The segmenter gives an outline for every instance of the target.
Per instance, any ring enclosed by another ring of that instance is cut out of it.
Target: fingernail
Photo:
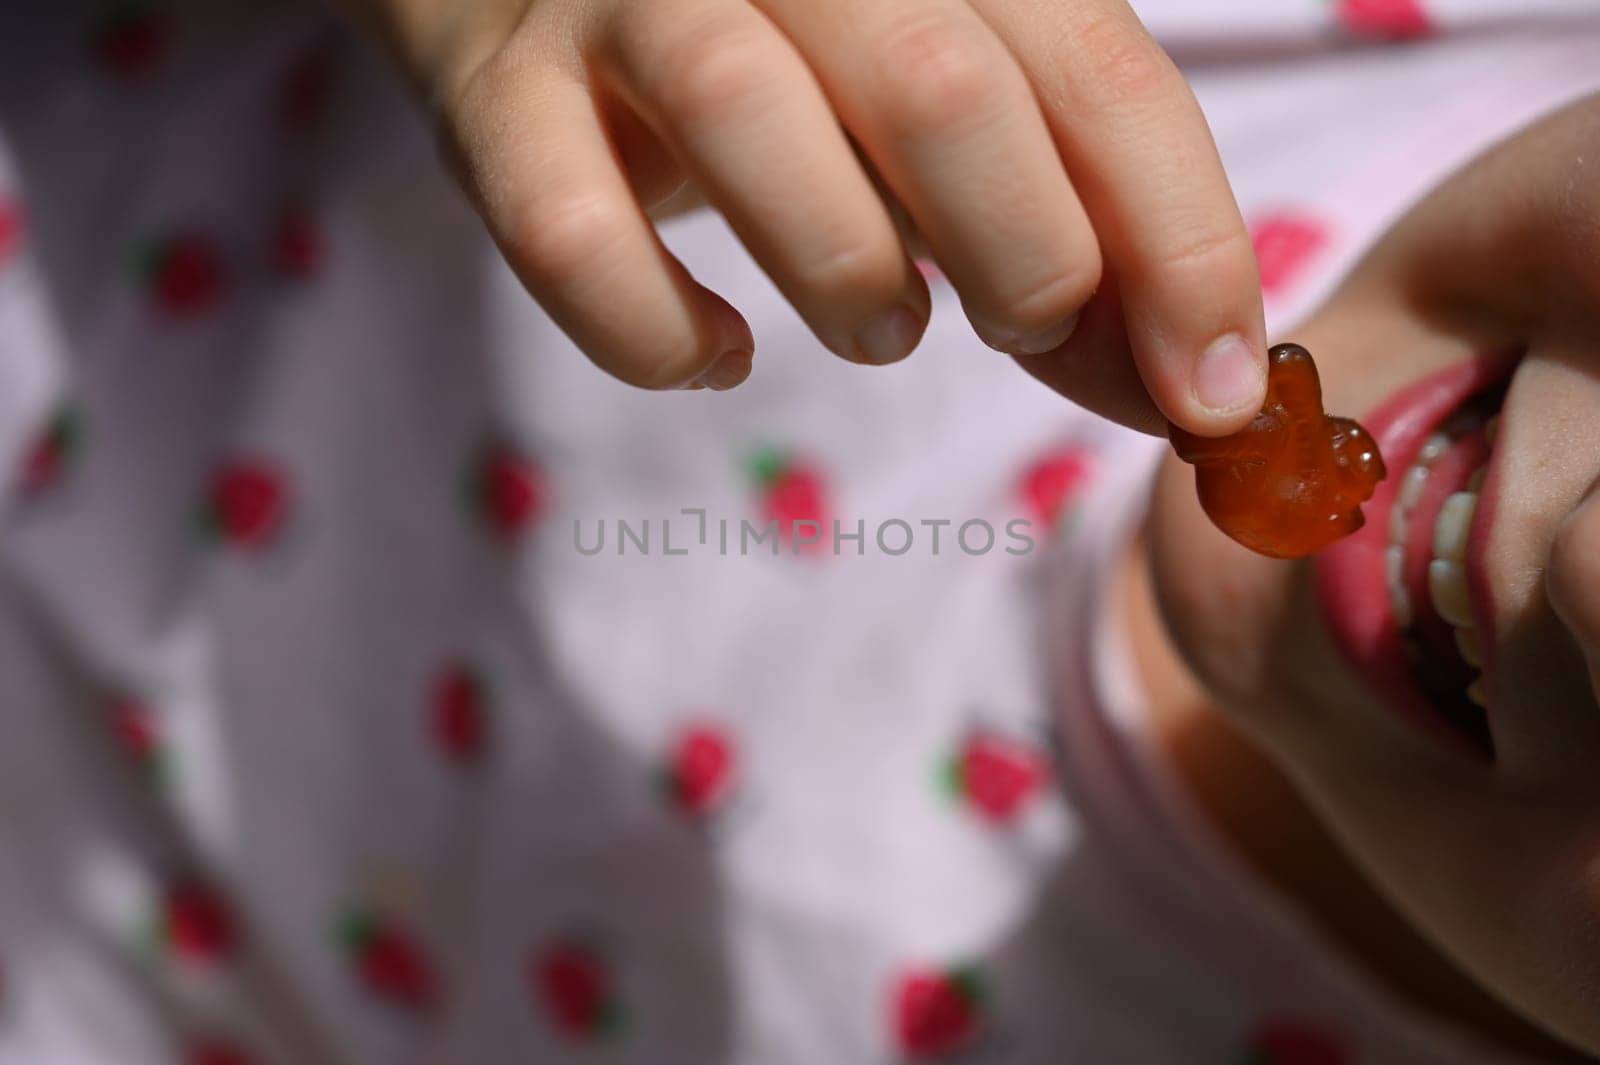
[[[877,365],[891,364],[910,354],[920,338],[923,329],[921,317],[906,305],[899,305],[870,319],[856,334],[855,340],[861,361]]]
[[[981,339],[992,348],[1013,355],[1038,355],[1054,350],[1064,344],[1073,334],[1078,323],[1078,315],[1074,314],[1054,325],[1027,336],[979,323],[973,324]]]
[[[696,383],[712,390],[721,391],[732,389],[747,379],[753,368],[753,353],[742,351],[729,351],[718,357],[717,361],[699,376]]]
[[[1053,327],[1020,339],[1015,345],[1015,353],[1025,355],[1038,355],[1054,350],[1064,344],[1074,333],[1079,317],[1075,314]]]
[[[1243,408],[1260,406],[1264,391],[1264,369],[1246,341],[1236,334],[1230,334],[1215,341],[1203,352],[1194,369],[1192,381],[1192,393],[1202,406],[1216,414],[1232,414]]]

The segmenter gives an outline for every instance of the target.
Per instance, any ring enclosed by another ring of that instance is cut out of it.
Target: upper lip
[[[1436,738],[1458,746],[1471,746],[1465,736],[1445,722],[1412,674],[1386,592],[1384,561],[1389,515],[1406,470],[1414,463],[1425,441],[1450,414],[1475,395],[1508,380],[1519,360],[1508,354],[1494,354],[1453,365],[1399,390],[1361,420],[1378,444],[1391,473],[1366,506],[1367,524],[1357,533],[1331,546],[1315,562],[1315,578],[1319,601],[1333,640],[1375,697]],[[1477,627],[1485,642],[1485,678],[1492,665],[1491,603],[1483,558],[1498,492],[1498,449],[1494,451],[1469,540],[1466,565]]]

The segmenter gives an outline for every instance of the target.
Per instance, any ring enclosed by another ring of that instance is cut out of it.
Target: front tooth
[[[1397,506],[1391,509],[1389,543],[1395,546],[1402,546],[1408,541],[1409,521],[1408,515],[1404,508]]]
[[[1456,646],[1463,660],[1470,666],[1482,669],[1482,646],[1475,629],[1457,627],[1454,631]]]
[[[1405,550],[1402,545],[1389,545],[1385,551],[1386,573],[1389,585],[1395,588],[1404,588],[1403,576],[1404,572]]]
[[[1391,601],[1391,606],[1398,628],[1403,631],[1410,628],[1412,623],[1411,604],[1403,582],[1405,551],[1402,546],[1390,545],[1385,552],[1387,585]]]
[[[1459,492],[1451,495],[1445,502],[1437,518],[1434,530],[1433,553],[1436,558],[1457,561],[1465,559],[1467,541],[1479,496],[1472,492]]]
[[[1449,449],[1452,439],[1444,433],[1435,433],[1427,439],[1418,455],[1417,465],[1426,465],[1432,463]]]
[[[1401,587],[1391,584],[1389,591],[1391,602],[1391,608],[1398,630],[1405,632],[1411,628],[1414,620],[1409,594]]]
[[[1427,467],[1420,465],[1412,467],[1408,470],[1403,482],[1399,496],[1399,505],[1401,509],[1408,510],[1414,508],[1420,499],[1430,474]]]
[[[1436,558],[1429,565],[1429,589],[1434,608],[1443,619],[1457,627],[1471,627],[1473,622],[1469,594],[1464,569],[1459,562]]]

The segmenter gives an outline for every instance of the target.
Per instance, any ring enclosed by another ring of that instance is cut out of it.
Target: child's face
[[[1398,488],[1427,434],[1406,428],[1407,419],[1439,428],[1467,398],[1449,391],[1483,352],[1526,350],[1510,379],[1465,557],[1474,632],[1481,647],[1489,709],[1477,712],[1461,693],[1468,671],[1427,590],[1425,558],[1436,546],[1425,532],[1405,537],[1415,627],[1432,632],[1419,659],[1403,654],[1384,557],[1397,493],[1382,493],[1368,511],[1367,549],[1346,544],[1310,563],[1288,564],[1251,555],[1214,530],[1196,503],[1191,470],[1170,460],[1156,488],[1150,541],[1161,607],[1179,650],[1222,708],[1274,754],[1391,899],[1466,969],[1540,1022],[1600,1053],[1600,565],[1600,104],[1591,101],[1570,109],[1465,171],[1399,225],[1323,312],[1293,336],[1317,356],[1330,412],[1367,419],[1418,381],[1431,380],[1445,398],[1410,393],[1399,418],[1371,422]],[[1445,493],[1464,489],[1483,458],[1467,449],[1432,471],[1436,494],[1409,512],[1427,522]],[[1491,755],[1465,737],[1475,729],[1489,740]],[[1398,676],[1381,675],[1386,656],[1398,663]]]

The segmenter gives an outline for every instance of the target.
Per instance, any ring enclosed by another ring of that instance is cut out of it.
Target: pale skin
[[[1200,435],[1222,435],[1247,423],[1264,395],[1265,340],[1254,252],[1204,119],[1184,79],[1121,0],[374,0],[341,0],[352,17],[386,45],[436,114],[455,168],[506,259],[535,298],[600,369],[641,388],[736,387],[760,358],[740,311],[695,281],[655,235],[653,210],[695,194],[712,203],[827,349],[857,364],[890,364],[910,354],[927,324],[930,296],[911,256],[925,245],[956,288],[977,335],[1080,404],[1145,431],[1162,432],[1168,419]]]
[[[1255,557],[1216,531],[1198,508],[1191,470],[1170,459],[1157,484],[1147,531],[1149,550],[1130,561],[1121,599],[1149,679],[1161,733],[1180,768],[1232,839],[1385,981],[1428,1006],[1517,1046],[1548,1050],[1554,1037],[1600,1055],[1600,585],[1600,118],[1600,97],[1571,106],[1473,164],[1434,193],[1392,230],[1338,292],[1294,337],[1316,353],[1330,410],[1361,416],[1402,386],[1480,351],[1528,348],[1502,415],[1499,442],[1506,476],[1485,558],[1495,606],[1495,762],[1480,762],[1433,743],[1381,707],[1334,650],[1309,590],[1309,566]]]

